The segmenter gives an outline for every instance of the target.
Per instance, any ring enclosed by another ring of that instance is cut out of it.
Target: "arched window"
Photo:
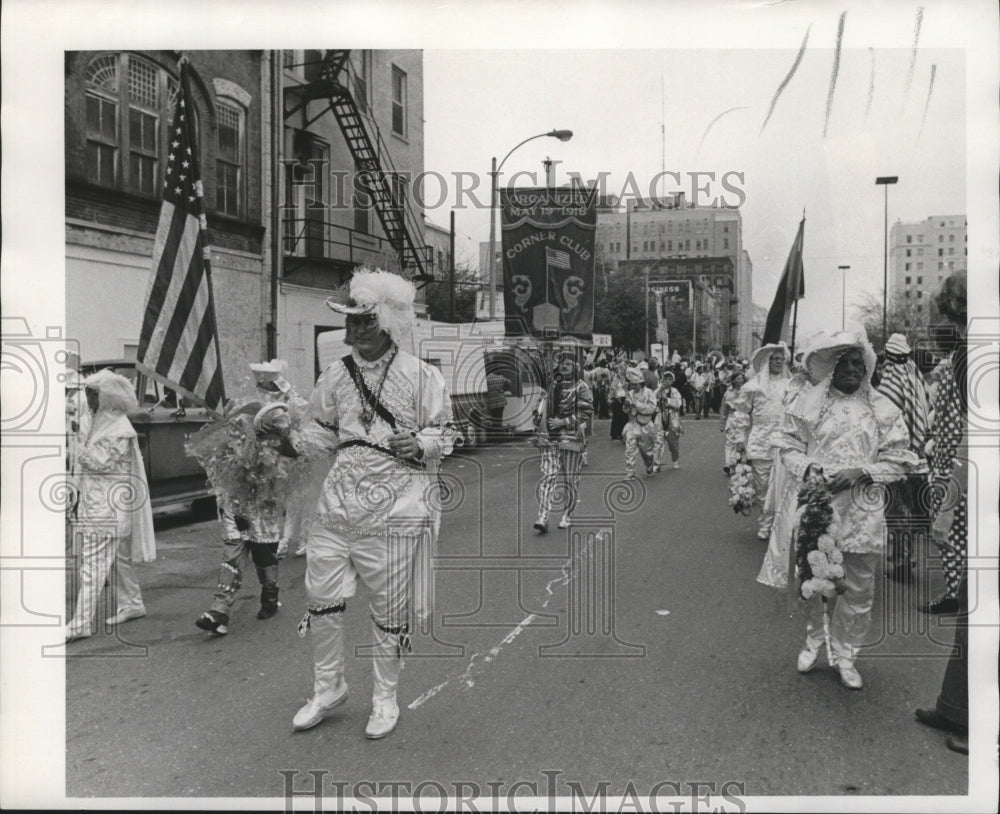
[[[150,196],[159,195],[164,171],[163,161],[173,102],[178,91],[177,80],[153,61],[135,54],[119,53],[99,55],[89,64],[86,75],[86,150],[88,179],[92,182]]]

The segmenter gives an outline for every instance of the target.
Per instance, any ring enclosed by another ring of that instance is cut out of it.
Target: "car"
[[[207,409],[186,404],[177,394],[139,371],[134,360],[114,359],[82,363],[79,372],[84,377],[103,369],[110,369],[134,382],[139,408],[127,415],[137,433],[150,491],[151,506],[156,509],[174,504],[187,503],[198,512],[214,508],[214,501],[205,472],[197,461],[185,452],[185,442],[190,435],[212,420],[213,416]]]

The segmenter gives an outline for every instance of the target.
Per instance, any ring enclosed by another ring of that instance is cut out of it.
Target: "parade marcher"
[[[812,346],[804,362],[816,385],[802,390],[788,405],[773,442],[791,476],[802,481],[821,476],[832,495],[832,508],[838,523],[836,546],[842,557],[844,592],[828,600],[833,606],[828,632],[833,667],[838,669],[842,685],[857,690],[864,684],[855,664],[856,650],[868,631],[874,597],[876,568],[885,545],[884,513],[876,501],[865,501],[859,494],[870,483],[885,484],[901,477],[919,461],[910,449],[907,429],[899,410],[870,386],[876,355],[862,332],[844,331],[823,337]],[[796,663],[800,673],[813,669],[826,636],[823,621],[824,606],[817,594],[807,600],[807,636]]]
[[[945,582],[944,595],[919,607],[922,612],[933,614],[955,613],[961,610],[960,590],[966,578],[967,554],[966,514],[967,466],[968,462],[967,441],[963,443],[967,406],[967,349],[965,341],[967,307],[966,302],[967,276],[962,271],[947,277],[936,300],[938,309],[956,328],[958,341],[949,356],[949,364],[939,386],[934,405],[932,430],[925,448],[930,458],[930,476],[935,519],[932,528],[932,536],[941,556]],[[956,500],[953,493],[960,486],[962,499]]]
[[[155,542],[148,486],[136,432],[125,413],[138,407],[131,381],[109,370],[101,370],[84,379],[86,397],[92,416],[90,430],[78,456],[79,469],[77,514],[73,525],[74,539],[79,539],[81,547],[80,584],[74,615],[64,632],[67,641],[91,636],[100,595],[110,570],[115,570],[114,593],[116,612],[105,624],[114,625],[145,616],[146,611],[138,582],[131,567],[134,562],[148,562],[155,559]]]
[[[506,405],[506,393],[509,389],[507,379],[495,370],[488,373],[486,378],[487,392],[486,403],[490,418],[490,424],[489,433],[491,440],[496,441],[502,436],[503,416]]]
[[[280,607],[278,582],[280,541],[294,535],[294,530],[285,528],[290,492],[289,474],[298,453],[291,439],[292,429],[300,424],[306,402],[296,394],[285,377],[286,361],[276,359],[269,362],[249,364],[256,384],[255,395],[227,403],[223,418],[203,428],[189,441],[189,451],[205,468],[217,499],[223,536],[223,552],[218,581],[211,607],[194,622],[198,628],[220,636],[228,633],[232,609],[243,582],[244,572],[252,561],[261,589],[258,620],[272,618]]]
[[[661,465],[657,462],[662,459],[662,434],[655,418],[658,409],[656,394],[645,385],[642,373],[638,368],[628,368],[626,374],[629,386],[625,401],[625,412],[630,417],[623,432],[626,447],[625,452],[625,473],[628,478],[635,477],[636,457],[641,454],[648,476],[660,471]]]
[[[680,414],[683,418],[687,409],[689,387],[683,363],[675,351],[674,357],[676,360],[672,368],[674,375],[674,385],[682,397],[682,405],[680,410]]]
[[[602,363],[595,366],[591,371],[590,384],[594,398],[594,412],[596,418],[605,420],[610,418],[609,396],[610,372]]]
[[[949,749],[968,755],[968,585],[965,556],[968,539],[967,509],[968,489],[968,450],[964,432],[967,410],[967,347],[964,340],[966,329],[966,273],[960,272],[947,278],[937,299],[938,310],[956,326],[959,343],[951,355],[950,375],[942,382],[934,412],[931,476],[933,487],[933,518],[932,533],[945,558],[948,593],[936,602],[922,608],[930,613],[957,612],[961,614],[956,621],[953,649],[946,668],[940,692],[934,707],[915,710],[916,717],[923,724],[952,733],[946,742]],[[942,607],[954,595],[954,605]],[[953,586],[957,569],[957,589]]]
[[[580,378],[577,364],[572,351],[564,351],[556,358],[556,369],[545,397],[541,399],[535,411],[535,444],[541,455],[541,478],[538,491],[539,503],[539,514],[533,526],[539,533],[547,533],[550,514],[557,494],[561,491],[567,498],[558,528],[568,528],[571,524],[573,511],[577,503],[580,474],[587,448],[586,430],[593,416],[593,398],[589,386]]]
[[[904,478],[889,485],[890,530],[887,545],[886,574],[891,578],[907,580],[914,575],[916,555],[912,546],[918,532],[926,530],[927,513],[921,510],[921,490],[926,482],[927,467],[924,452],[929,426],[930,403],[925,382],[911,356],[911,350],[905,336],[894,332],[885,345],[885,362],[878,387],[878,391],[890,399],[902,413],[910,436],[910,447],[922,462]]]
[[[789,351],[783,342],[761,346],[754,354],[751,361],[755,374],[742,388],[731,417],[734,429],[741,437],[736,446],[738,453],[744,453],[753,470],[755,495],[755,501],[761,505],[757,536],[759,540],[768,540],[774,513],[766,510],[764,506],[773,463],[773,452],[770,445],[770,436],[780,424],[783,414],[782,402],[788,382],[789,374],[787,368]]]
[[[624,351],[619,351],[610,367],[611,372],[609,390],[611,405],[611,415],[610,436],[612,440],[622,440],[622,433],[628,419],[624,409],[624,403],[627,390],[627,384],[625,372],[627,367]]]
[[[683,399],[679,391],[673,387],[674,375],[670,370],[665,370],[662,376],[660,385],[656,394],[660,425],[666,445],[670,451],[673,469],[679,469],[679,443],[683,428],[680,418],[680,411]],[[659,455],[654,462],[656,472],[662,468],[663,460],[663,442],[659,446]]]
[[[453,422],[450,396],[440,371],[404,350],[415,323],[413,283],[387,271],[359,270],[353,274],[346,303],[332,297],[326,304],[346,318],[346,341],[352,352],[328,366],[319,379],[310,399],[310,414],[338,440],[334,462],[325,477],[309,531],[305,582],[307,611],[299,627],[300,636],[312,635],[314,672],[313,695],[292,719],[295,730],[310,729],[348,698],[344,672],[345,647],[342,615],[360,577],[370,590],[374,643],[372,648],[373,706],[365,733],[368,738],[382,738],[395,729],[399,716],[396,692],[403,654],[408,652],[415,625],[429,617],[429,587],[422,563],[429,563],[440,523],[439,463],[461,440]]]
[[[740,394],[740,390],[746,381],[746,377],[742,370],[736,370],[729,377],[729,385],[723,397],[720,409],[720,431],[725,434],[724,458],[724,471],[728,477],[739,460],[738,444],[742,442],[743,436],[732,417]]]
[[[794,476],[784,464],[780,455],[775,454],[764,505],[767,510],[774,513],[766,554],[757,578],[757,582],[779,589],[788,587],[789,555],[802,481]],[[798,394],[815,383],[811,377],[803,362],[805,351],[800,351],[795,354],[790,376],[783,398],[783,407],[787,408]],[[811,337],[803,344],[804,348],[825,342],[826,333],[822,331]]]
[[[694,368],[694,372],[689,381],[692,399],[692,409],[695,415],[695,420],[700,420],[703,414],[704,403],[709,385],[709,378],[705,373],[702,363],[697,363]]]

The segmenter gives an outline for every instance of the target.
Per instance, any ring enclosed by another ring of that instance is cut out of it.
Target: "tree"
[[[867,295],[861,305],[855,307],[856,320],[864,327],[868,339],[877,350],[881,350],[887,338],[894,333],[900,333],[906,336],[911,347],[915,347],[917,342],[927,336],[930,325],[936,321],[940,321],[933,306],[933,300],[929,297],[906,297],[898,292],[888,300],[886,312],[886,335],[883,336],[882,322],[883,318],[883,304],[881,299],[871,294]]]
[[[455,268],[455,322],[472,322],[475,318],[475,308],[476,292],[483,286],[479,283],[477,272],[464,265]],[[429,315],[434,321],[451,322],[451,291],[449,271],[445,270],[436,280],[425,287],[425,300]]]
[[[649,297],[649,319],[646,323],[646,305],[643,298],[645,286],[644,275],[634,272],[619,271],[606,275],[605,280],[600,280],[595,287],[595,304],[594,333],[611,334],[613,343],[629,350],[645,349],[647,332],[650,338],[655,337],[656,323],[655,303]]]

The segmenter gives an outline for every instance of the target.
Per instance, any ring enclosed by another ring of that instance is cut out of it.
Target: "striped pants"
[[[566,516],[571,515],[577,503],[579,482],[583,459],[583,452],[559,449],[554,447],[542,447],[541,451],[541,477],[538,490],[539,510],[539,518],[544,524],[552,510],[562,508]]]

